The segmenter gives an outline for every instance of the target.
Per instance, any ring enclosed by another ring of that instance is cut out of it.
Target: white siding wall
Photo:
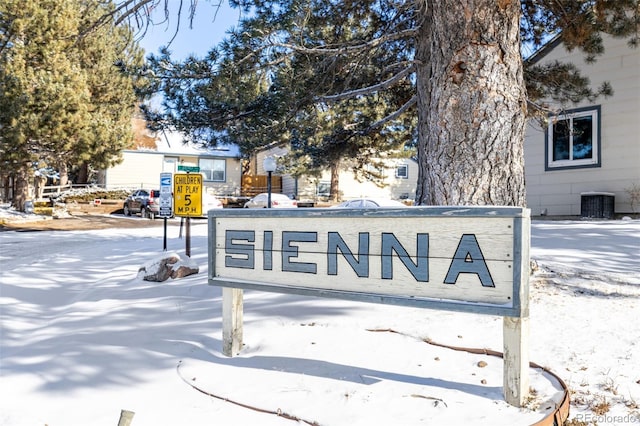
[[[240,159],[234,158],[226,158],[226,182],[222,183],[216,183],[212,182],[210,186],[214,189],[214,193],[218,195],[229,195],[238,196],[240,195],[242,172],[242,164]]]
[[[123,162],[105,171],[105,184],[107,188],[146,188],[151,189],[158,188],[160,183],[160,173],[167,170],[163,170],[165,154],[147,151],[124,151],[123,156]],[[238,158],[226,158],[226,182],[212,182],[204,181],[203,185],[207,188],[210,193],[217,195],[240,195],[242,169],[241,162]],[[181,160],[183,165],[198,166],[198,156],[181,156],[171,155],[169,156]]]
[[[384,186],[380,187],[369,181],[358,182],[350,171],[345,171],[341,172],[339,185],[343,200],[366,197],[374,197],[396,199],[394,200],[405,199],[414,200],[417,181],[418,166],[415,161],[408,159],[390,159],[385,161],[388,167],[385,170]],[[408,165],[408,179],[398,178],[395,176],[397,165]]]
[[[159,186],[160,182],[159,180],[160,174],[163,170],[163,155],[151,152],[139,151],[140,152],[128,151],[123,152],[123,162],[106,170],[105,182],[106,188],[155,188]]]
[[[290,196],[298,193],[298,199],[309,198],[300,196],[309,192],[312,184],[308,179],[302,178],[296,183],[295,179],[289,175],[282,175],[282,193]],[[263,162],[265,158],[271,156],[278,157],[282,157],[287,154],[287,149],[281,146],[276,146],[267,150],[261,151],[255,156],[250,173],[254,173],[257,175],[265,175],[268,173],[264,171]],[[276,171],[276,175],[280,174]]]
[[[635,183],[640,185],[640,49],[630,49],[624,40],[605,38],[605,53],[595,64],[585,64],[584,55],[576,51],[570,53],[561,45],[545,56],[541,63],[556,60],[573,63],[581,69],[584,74],[590,78],[593,87],[597,87],[604,81],[610,82],[614,91],[614,96],[607,98],[600,98],[593,104],[584,102],[577,105],[565,105],[565,109],[601,105],[601,167],[578,169],[545,171],[545,132],[537,124],[529,126],[525,141],[525,152],[527,201],[533,215],[539,215],[544,208],[551,215],[580,215],[581,192],[598,191],[615,193],[615,213],[627,213],[632,212],[628,194],[625,190]]]
[[[203,180],[203,185],[210,194],[220,196],[236,196],[240,195],[242,169],[240,160],[236,158],[226,158],[225,171],[225,182],[219,182]],[[183,155],[178,157],[181,165],[188,166],[199,166],[199,156],[189,156]],[[177,169],[176,172],[180,173]]]
[[[268,173],[264,171],[263,162],[265,158],[271,156],[280,157],[284,156],[287,152],[287,150],[281,147],[273,147],[269,149],[259,152],[256,157],[256,175],[265,175]]]

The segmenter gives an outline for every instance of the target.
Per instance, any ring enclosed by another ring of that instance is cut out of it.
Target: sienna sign
[[[363,210],[320,209],[287,211],[277,210],[227,210],[212,212],[210,223],[212,258],[210,283],[216,285],[367,300],[376,299],[383,303],[432,306],[448,309],[518,317],[521,309],[520,291],[523,256],[523,237],[523,213],[522,209],[497,207],[493,208],[422,208]]]
[[[530,221],[528,210],[514,207],[417,207],[386,209],[318,209],[210,210],[209,215],[209,283],[227,288],[240,289],[253,289],[363,301],[498,315],[518,320],[528,317],[528,282]],[[235,323],[228,331],[225,353],[232,355],[239,342],[233,340],[233,331],[239,327]],[[232,312],[222,316],[232,323],[242,316],[232,307],[241,303],[231,299],[227,303]],[[505,319],[505,340],[507,335]]]

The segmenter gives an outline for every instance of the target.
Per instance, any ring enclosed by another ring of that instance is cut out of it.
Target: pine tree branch
[[[417,103],[417,96],[414,96],[410,99],[403,105],[399,109],[378,121],[372,124],[366,129],[365,134],[370,132],[376,128],[380,127],[391,121],[395,119],[405,112],[410,108]]]
[[[360,44],[336,47],[330,47],[330,46],[311,48],[287,43],[273,42],[269,43],[270,46],[287,48],[299,53],[310,54],[330,55],[333,56],[343,54],[351,54],[362,51],[370,50],[379,46],[387,42],[414,37],[418,34],[418,28],[411,28],[399,32],[387,34],[381,37]]]
[[[321,96],[317,97],[317,101],[322,102],[333,102],[362,95],[370,94],[390,87],[400,80],[411,74],[415,71],[415,67],[412,65],[399,72],[389,79],[374,85],[366,87],[333,95]]]

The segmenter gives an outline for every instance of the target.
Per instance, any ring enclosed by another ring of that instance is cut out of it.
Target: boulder
[[[182,278],[194,274],[196,274],[200,271],[197,265],[183,263],[178,265],[179,264],[173,265],[171,273],[171,279]]]
[[[158,257],[151,260],[141,267],[138,272],[138,277],[146,281],[163,282],[170,278],[175,279],[185,277],[199,272],[198,266],[188,257],[183,257],[173,252],[163,253]]]

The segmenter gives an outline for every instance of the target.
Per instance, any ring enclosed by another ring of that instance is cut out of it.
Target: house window
[[[199,165],[200,171],[204,176],[205,181],[209,181],[224,182],[226,178],[226,161],[222,159],[199,159]]]
[[[570,111],[565,114],[551,117],[546,137],[546,170],[573,168],[600,167],[600,106],[590,108],[586,108]]]
[[[329,181],[319,181],[317,185],[317,196],[330,196],[330,192],[331,184]]]
[[[178,159],[177,157],[164,157],[163,164],[163,172],[175,173],[177,169]]]
[[[405,164],[401,165],[397,165],[395,174],[396,178],[404,179],[408,179],[408,165]]]

